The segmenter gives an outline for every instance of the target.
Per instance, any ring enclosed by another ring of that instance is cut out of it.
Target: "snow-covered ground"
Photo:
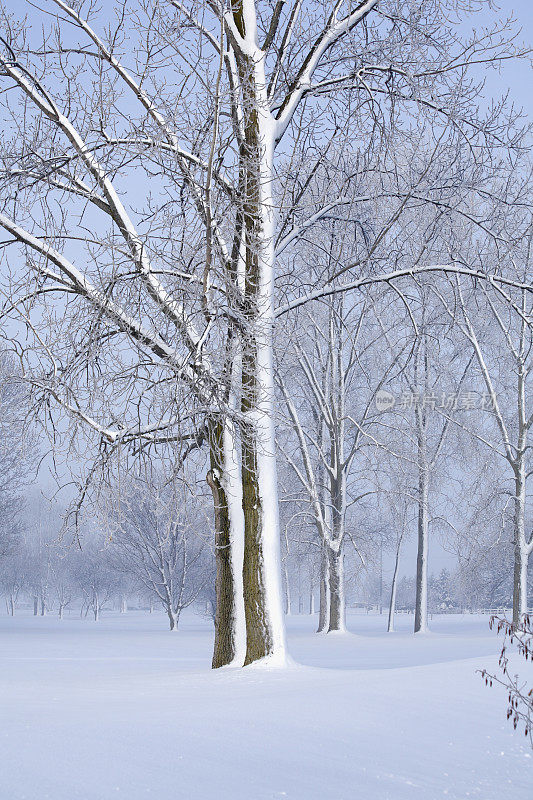
[[[409,631],[413,617],[398,617],[399,633],[384,633],[385,617],[360,615],[349,617],[350,634],[327,637],[314,635],[315,618],[289,617],[289,646],[296,665],[286,670],[209,671],[212,632],[207,621],[189,616],[177,634],[168,633],[164,616],[132,612],[109,615],[100,621],[30,617],[0,618],[0,800],[98,800],[156,798],[160,800],[343,800],[524,799],[533,797],[533,759],[525,738],[515,733],[505,719],[506,699],[502,690],[486,688],[475,669],[496,666],[498,642],[484,617],[434,617],[431,634],[414,636]]]

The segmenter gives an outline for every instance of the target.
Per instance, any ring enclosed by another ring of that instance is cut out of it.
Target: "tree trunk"
[[[292,612],[292,607],[291,590],[288,570],[286,562],[284,562],[285,591],[285,612],[287,616],[290,616]]]
[[[380,565],[379,588],[379,614],[382,615],[383,613],[383,542],[381,536],[380,543]]]
[[[329,580],[329,621],[328,632],[345,631],[345,608],[344,587],[343,560],[342,545],[337,549],[332,547],[328,548]]]
[[[346,475],[340,465],[343,459],[343,424],[339,423],[339,430],[332,451],[332,465],[334,469],[334,475],[330,480],[331,508],[331,520],[333,535],[333,543],[327,546],[329,582],[329,621],[328,632],[345,631],[344,562],[343,547],[346,501]],[[341,371],[339,368],[336,375],[336,381],[342,381]]]
[[[273,654],[274,650],[274,634],[272,621],[268,605],[268,588],[265,571],[265,517],[269,512],[263,506],[259,483],[258,453],[254,442],[248,440],[243,446],[243,506],[245,526],[245,545],[243,571],[243,580],[247,641],[245,665]]]
[[[259,325],[255,324],[243,357],[244,387],[243,407],[242,476],[245,541],[243,572],[247,643],[245,665],[268,656],[282,663],[285,658],[285,637],[281,598],[277,482],[275,455],[275,439],[273,423],[273,380],[271,328],[270,319]]]
[[[243,93],[244,125],[244,144],[241,150],[241,168],[245,176],[246,188],[243,213],[245,239],[244,322],[242,367],[242,474],[244,529],[243,587],[246,623],[246,650],[245,665],[266,657],[281,664],[285,662],[285,636],[281,595],[277,479],[275,453],[273,348],[272,344],[275,222],[275,204],[272,196],[274,137],[274,121],[269,110],[265,72],[265,52],[255,45],[253,53],[240,56],[238,65]],[[235,24],[246,36],[257,41],[256,21],[243,13],[242,3],[238,2],[234,12]]]
[[[35,596],[33,598],[33,615],[36,616],[38,615],[38,598],[39,597]]]
[[[428,472],[425,463],[419,469],[418,512],[418,541],[416,587],[415,615],[414,632],[427,632],[428,571]]]
[[[175,612],[171,607],[167,606],[167,613],[169,620],[169,625],[170,631],[177,631],[179,626],[179,618],[180,616],[179,612]]]
[[[329,582],[329,564],[325,545],[323,543],[321,553],[320,595],[319,598],[319,620],[317,633],[327,632],[329,625],[329,599],[330,595]]]
[[[392,581],[390,598],[388,620],[388,632],[394,632],[394,622],[397,588],[397,580],[399,568],[400,556],[400,551],[403,535],[403,533],[399,538],[397,544],[394,569]]]
[[[528,609],[527,594],[528,548],[525,533],[525,500],[526,496],[525,485],[525,472],[523,458],[515,469],[514,527],[514,565],[513,588],[513,626],[518,627]]]
[[[243,519],[240,472],[237,456],[233,422],[220,420],[212,422],[209,430],[210,450],[210,469],[207,475],[207,481],[213,494],[215,525],[216,592],[215,635],[212,667],[216,668],[233,663],[240,666],[244,662],[246,636],[242,585],[243,541]]]

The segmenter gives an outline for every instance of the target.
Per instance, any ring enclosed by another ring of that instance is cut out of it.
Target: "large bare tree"
[[[280,594],[278,510],[274,426],[273,324],[276,316],[328,292],[344,291],[378,279],[392,285],[401,275],[446,270],[485,278],[485,271],[454,263],[401,263],[396,271],[379,276],[380,265],[388,263],[387,238],[405,207],[425,203],[440,209],[447,198],[416,194],[412,188],[381,199],[389,206],[385,222],[374,229],[358,262],[343,264],[323,282],[299,282],[275,310],[276,261],[286,266],[305,233],[332,209],[347,203],[337,180],[332,180],[310,217],[307,193],[315,162],[319,165],[331,145],[353,149],[353,142],[381,140],[385,148],[390,120],[438,146],[446,138],[463,137],[478,156],[493,143],[510,148],[518,142],[516,129],[496,106],[482,117],[475,107],[478,88],[469,76],[469,64],[492,63],[518,53],[508,22],[463,42],[455,21],[482,4],[464,0],[385,0],[304,2],[139,0],[133,4],[118,0],[100,13],[92,3],[48,0],[38,18],[22,19],[19,4],[2,5],[2,117],[7,132],[2,148],[2,225],[9,238],[3,245],[9,267],[5,311],[22,322],[19,344],[25,374],[47,409],[58,409],[92,430],[105,453],[172,444],[182,456],[207,440],[211,462],[208,478],[216,505],[217,607],[214,665],[250,663],[267,657],[270,663],[284,663],[285,641]],[[458,205],[452,211],[480,223],[468,208]]]

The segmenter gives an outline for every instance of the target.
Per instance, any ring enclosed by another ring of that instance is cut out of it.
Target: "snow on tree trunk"
[[[274,138],[275,124],[269,110],[264,64],[265,53],[253,42],[257,42],[254,3],[237,4],[234,19],[240,33],[250,44],[250,53],[239,57],[239,72],[243,89],[244,127],[244,142],[241,154],[241,165],[246,178],[246,194],[244,202],[245,248],[244,325],[242,367],[242,480],[244,523],[243,589],[246,624],[246,664],[268,657],[270,662],[285,663],[285,636],[281,594],[276,456],[275,455],[273,345],[272,341],[273,309],[275,213],[272,195]]]
[[[253,436],[260,431],[251,429],[247,433],[251,439],[243,439],[243,503],[245,527],[245,543],[243,573],[246,622],[246,652],[245,665],[266,657],[279,663],[283,662],[285,655],[285,640],[278,566],[279,560],[279,534],[275,463],[273,457],[261,451],[265,445],[264,439]],[[273,437],[269,442],[273,453]]]

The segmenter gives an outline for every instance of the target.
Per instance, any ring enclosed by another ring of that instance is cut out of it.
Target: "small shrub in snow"
[[[512,647],[527,660],[533,661],[533,615],[525,614],[517,627],[504,617],[492,616],[489,623],[492,630],[496,626],[497,633],[503,633],[503,642],[499,659],[500,675],[491,674],[486,670],[482,670],[481,674],[486,684],[492,686],[494,681],[508,689],[508,698],[507,719],[511,720],[515,730],[522,724],[533,748],[533,686],[529,687],[526,682],[521,680],[518,674],[511,674],[509,666],[508,648]]]

